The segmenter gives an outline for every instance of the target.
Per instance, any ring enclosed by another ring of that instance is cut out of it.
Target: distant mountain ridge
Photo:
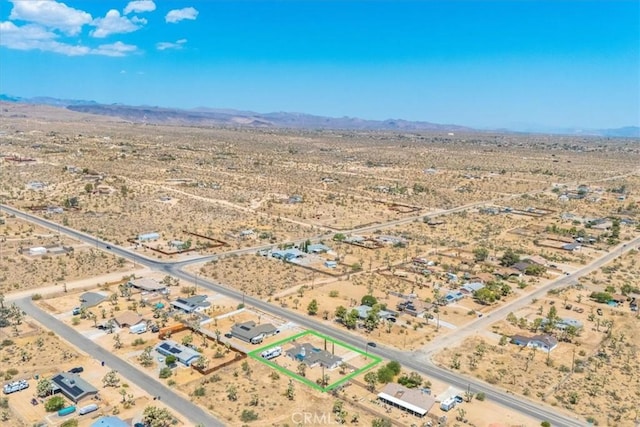
[[[207,125],[240,126],[268,128],[368,130],[436,131],[453,132],[488,132],[496,130],[479,130],[460,125],[450,124],[439,124],[423,121],[411,121],[400,119],[372,120],[350,117],[329,117],[300,113],[279,112],[265,113],[216,108],[200,107],[190,110],[148,106],[133,106],[118,104],[100,104],[94,101],[63,99],[45,97],[23,98],[0,94],[0,101],[33,104],[41,104],[67,108],[72,111],[120,118],[127,121],[158,124]],[[614,129],[582,129],[560,128],[526,129],[525,133],[547,133],[591,136],[640,138],[640,126],[627,126]],[[523,132],[523,129],[500,129],[499,132]]]

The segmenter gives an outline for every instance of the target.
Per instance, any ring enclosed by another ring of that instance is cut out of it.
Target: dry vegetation
[[[2,104],[0,127],[0,198],[6,203],[129,248],[139,233],[157,232],[161,237],[147,245],[168,252],[171,240],[188,241],[195,254],[221,254],[217,260],[189,267],[192,272],[294,310],[307,312],[312,299],[318,302],[317,318],[333,323],[336,306],[353,307],[367,294],[394,310],[404,293],[430,304],[458,286],[446,273],[473,278],[498,272],[500,256],[511,249],[522,257],[538,255],[557,266],[538,277],[527,276],[505,280],[513,291],[494,305],[481,304],[469,297],[433,313],[443,324],[402,315],[395,324],[380,324],[370,332],[358,327],[356,331],[402,349],[416,349],[491,310],[606,253],[615,243],[637,236],[640,210],[640,147],[635,140],[552,136],[416,134],[389,132],[308,131],[187,127],[134,124],[47,107]],[[594,304],[587,299],[590,292],[633,292],[639,275],[637,251],[580,281],[583,289],[573,288],[539,303],[546,314],[552,300],[560,310],[568,300],[584,308],[582,335],[560,345],[547,361],[546,355],[499,344],[501,334],[525,333],[538,315],[538,305],[514,314],[523,325],[502,321],[455,349],[447,349],[436,357],[447,367],[457,358],[461,371],[609,425],[630,425],[638,388],[638,321],[626,307],[606,308],[603,316],[593,315]],[[0,218],[0,293],[29,289],[130,269],[132,263],[6,215]],[[203,378],[194,378],[192,370],[178,370],[174,384],[232,425],[241,425],[257,414],[259,424],[291,424],[291,402],[284,394],[289,380],[250,360],[246,370],[238,363]],[[319,235],[332,250],[306,267],[255,255],[258,247],[278,245]],[[366,249],[331,239],[336,235],[369,225],[381,226],[353,232],[371,238],[387,235],[406,238],[406,245]],[[295,383],[295,405],[303,410],[331,412],[335,399]],[[215,301],[208,314],[221,317],[205,328],[225,332],[233,322],[256,317],[247,311],[224,317],[239,305],[239,301]],[[367,390],[350,395],[344,409],[364,426],[378,415]],[[94,309],[98,319],[129,308],[151,316],[150,306],[140,307],[137,295],[132,301],[121,299]],[[597,240],[574,253],[551,247],[580,232]],[[135,363],[143,348],[125,333],[117,353]],[[78,304],[76,294],[42,303],[60,314]],[[596,228],[590,221],[599,218],[630,219],[636,223],[622,224],[616,237],[610,227]],[[38,246],[74,248],[67,254],[27,255],[18,251]],[[63,319],[88,332],[95,326],[96,318],[79,320]],[[137,247],[143,254],[177,261],[185,255],[162,255],[150,249]],[[469,209],[423,220],[424,215],[462,206]],[[435,263],[426,269],[412,264],[413,257],[423,257]],[[106,334],[96,337],[97,343],[112,349],[114,338]],[[487,260],[475,260],[473,251],[479,247],[488,249]],[[580,199],[558,197],[578,194],[582,185],[587,185],[587,196]],[[336,269],[323,270],[322,258],[339,262]],[[45,334],[39,333],[48,349],[59,345]],[[527,215],[533,207],[548,210],[542,215]],[[53,366],[64,361],[42,359],[42,366]],[[225,405],[209,404],[211,396],[219,396]],[[224,255],[234,249],[247,249],[243,255]],[[9,156],[34,159],[23,163],[10,160]],[[231,386],[236,387],[237,397],[229,398]],[[212,247],[213,240],[225,242],[225,246]],[[24,341],[27,350],[40,344]],[[485,210],[496,206],[497,215]],[[115,287],[103,291],[119,293]]]

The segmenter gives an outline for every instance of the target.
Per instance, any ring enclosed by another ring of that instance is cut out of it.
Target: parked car
[[[72,315],[79,315],[81,312],[81,308],[79,307],[75,307],[72,312]]]
[[[151,326],[151,329],[150,329],[152,333],[156,333],[159,332],[160,328],[156,325]]]
[[[76,374],[84,371],[83,367],[79,366],[80,367],[75,367],[71,369],[67,372],[72,373]]]
[[[374,342],[369,342],[368,341],[367,346],[375,348],[376,346],[377,348],[377,344]]]
[[[234,337],[233,336],[231,333],[225,333],[224,335],[225,337],[230,339]]]

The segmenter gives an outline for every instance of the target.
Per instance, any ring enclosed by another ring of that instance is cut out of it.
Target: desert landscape
[[[640,148],[634,139],[486,133],[315,130],[143,124],[51,107],[3,103],[0,115],[0,196],[3,204],[33,217],[0,211],[0,293],[2,297],[2,360],[5,380],[29,379],[30,387],[5,399],[0,414],[10,427],[32,425],[44,420],[52,425],[90,425],[89,420],[73,414],[69,420],[44,410],[44,398],[31,403],[39,378],[84,365],[86,379],[100,390],[100,415],[117,415],[133,422],[149,422],[148,406],[165,410],[155,427],[172,418],[180,425],[190,425],[188,415],[177,412],[170,401],[154,402],[155,394],[120,376],[115,380],[107,367],[20,311],[14,303],[51,315],[56,323],[113,355],[164,393],[187,399],[226,425],[299,425],[294,416],[311,412],[326,422],[356,425],[537,426],[544,421],[498,405],[483,391],[452,390],[447,382],[404,366],[390,377],[384,368],[398,355],[481,381],[486,390],[520,396],[568,417],[599,425],[632,426],[637,419],[639,321],[636,300],[640,297],[637,242],[640,235]],[[435,399],[424,418],[418,418],[378,398],[389,384],[400,384]],[[260,353],[281,346],[283,353],[305,343],[345,361],[329,369],[305,367],[284,354],[264,362]],[[300,319],[354,342],[330,345]],[[544,333],[553,350],[527,346],[527,339]],[[237,331],[242,327],[270,331],[250,340]],[[444,396],[461,398],[454,410],[440,409]],[[613,259],[587,274],[584,269],[609,256]],[[191,359],[173,359],[163,345]],[[455,345],[438,347],[441,340],[456,338]]]

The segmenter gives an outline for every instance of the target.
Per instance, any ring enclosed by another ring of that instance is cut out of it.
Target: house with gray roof
[[[99,304],[107,299],[106,296],[96,292],[84,292],[80,297],[81,307],[88,308],[93,307]]]
[[[186,366],[189,366],[197,360],[201,355],[198,351],[190,347],[187,347],[176,342],[172,340],[165,340],[155,346],[155,350],[159,353],[165,356],[169,356],[171,355],[175,356],[177,361],[178,361]]]
[[[62,372],[51,378],[52,390],[53,393],[61,393],[70,400],[76,403],[87,397],[97,394],[98,390],[90,384],[84,380],[77,374]]]
[[[261,324],[257,324],[253,321],[246,321],[248,322],[238,323],[233,325],[230,332],[234,337],[246,342],[254,344],[260,343],[265,338],[269,336],[274,335],[279,332],[275,326],[269,323]]]
[[[287,356],[293,360],[306,365],[311,368],[317,366],[321,366],[329,370],[337,368],[342,363],[343,359],[325,350],[317,348],[309,343],[296,343],[293,347],[286,351]]]
[[[171,301],[171,305],[175,308],[189,314],[202,309],[210,306],[210,304],[207,300],[207,295],[196,295],[189,297],[183,298],[179,298],[173,301]]]
[[[519,335],[515,335],[511,337],[511,342],[519,346],[531,348],[541,349],[549,352],[556,348],[558,344],[558,340],[554,337],[550,335],[538,335],[531,337],[527,337]]]

